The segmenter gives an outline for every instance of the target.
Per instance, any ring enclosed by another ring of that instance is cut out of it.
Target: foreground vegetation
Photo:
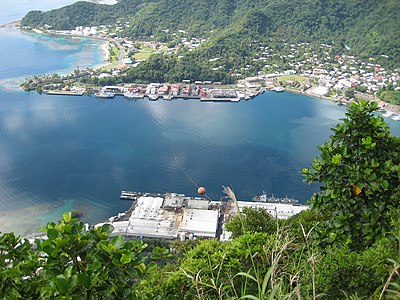
[[[400,196],[400,138],[392,136],[382,118],[374,116],[375,103],[359,102],[351,105],[342,124],[335,127],[330,140],[320,147],[320,156],[314,160],[310,168],[303,171],[308,182],[317,181],[321,183],[320,191],[313,196],[310,202],[312,208],[287,220],[276,220],[262,210],[247,209],[232,220],[226,227],[234,234],[231,242],[220,242],[214,239],[172,243],[136,240],[124,241],[121,236],[111,237],[112,227],[108,225],[89,230],[68,212],[58,224],[50,223],[44,228],[48,240],[36,240],[36,248],[10,233],[0,236],[0,296],[4,299],[318,299],[400,299],[400,211],[398,207]],[[236,201],[233,191],[229,188],[224,190],[231,201]]]

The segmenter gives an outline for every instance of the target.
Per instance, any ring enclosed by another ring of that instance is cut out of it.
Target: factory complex
[[[213,238],[217,238],[221,240],[229,240],[230,233],[225,230],[224,224],[238,214],[238,208],[240,211],[245,207],[263,208],[274,217],[284,219],[286,219],[308,208],[308,206],[299,204],[292,202],[287,198],[282,198],[282,202],[277,198],[272,198],[276,202],[258,201],[225,201],[227,200],[215,201],[201,197],[188,197],[183,194],[172,193],[156,194],[121,191],[121,200],[132,201],[132,205],[129,210],[114,217],[109,218],[108,222],[101,223],[94,225],[97,227],[107,223],[113,225],[114,229],[112,235],[122,235],[126,238],[145,238],[178,239],[182,241],[195,239],[196,237]]]

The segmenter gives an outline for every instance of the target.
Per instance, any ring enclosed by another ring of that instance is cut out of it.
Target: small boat
[[[391,118],[396,121],[400,121],[400,115],[396,115]]]
[[[275,87],[274,90],[276,92],[283,92],[285,89],[284,88],[279,86],[280,87]]]
[[[387,111],[387,112],[382,115],[382,116],[387,118],[392,116],[394,113],[390,111]]]
[[[173,99],[173,95],[169,94],[165,94],[167,95],[163,95],[163,99],[166,100],[172,100]]]
[[[158,94],[149,94],[148,96],[149,100],[154,101],[158,100],[159,96]]]
[[[101,98],[114,98],[115,94],[113,93],[102,90],[98,92],[95,95],[96,97]]]
[[[143,95],[138,93],[128,92],[129,93],[124,93],[124,96],[128,98],[132,98],[139,99],[144,97]]]
[[[299,201],[293,198],[285,197],[275,197],[274,195],[270,196],[268,196],[264,191],[263,194],[258,195],[252,198],[252,201],[257,202],[277,203],[290,204],[295,204],[299,202]]]

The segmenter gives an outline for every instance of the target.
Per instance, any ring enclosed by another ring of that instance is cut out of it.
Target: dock
[[[47,95],[61,95],[76,96],[80,96],[84,95],[84,92],[72,91],[53,90],[51,90],[47,92]]]
[[[123,200],[136,201],[138,198],[143,197],[159,197],[163,195],[159,193],[147,193],[141,192],[125,191],[121,191],[120,199]]]
[[[287,219],[300,212],[309,208],[307,205],[300,204],[290,198],[267,197],[263,192],[262,198],[255,196],[252,201],[226,201],[226,198],[215,201],[202,197],[193,197],[177,193],[151,193],[122,190],[120,196],[121,200],[133,201],[130,209],[125,212],[109,218],[105,223],[113,225],[114,229],[111,235],[122,235],[127,238],[145,238],[178,239],[182,241],[195,239],[196,237],[215,238],[225,242],[230,239],[231,233],[226,230],[224,224],[228,222],[246,207],[250,207],[263,209],[276,219]],[[97,227],[103,225],[104,223],[100,223],[94,226]],[[281,200],[284,202],[277,202]]]

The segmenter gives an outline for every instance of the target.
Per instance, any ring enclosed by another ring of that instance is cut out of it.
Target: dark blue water
[[[210,197],[218,200],[221,196],[222,185],[232,186],[239,199],[248,199],[264,190],[270,194],[293,196],[303,201],[309,198],[315,189],[304,183],[300,172],[302,168],[309,166],[312,158],[317,155],[316,147],[328,138],[331,128],[344,113],[344,109],[328,102],[290,93],[266,93],[249,102],[231,103],[202,103],[196,100],[156,101],[128,101],[121,97],[114,100],[101,101],[93,97],[44,96],[19,92],[0,92],[0,211],[15,211],[30,207],[46,207],[45,214],[54,215],[54,208],[49,209],[46,205],[53,204],[57,207],[64,204],[64,209],[76,208],[84,211],[86,220],[96,222],[127,208],[130,204],[119,200],[120,190],[159,192],[173,191],[193,195],[197,192],[195,184],[205,186]]]

